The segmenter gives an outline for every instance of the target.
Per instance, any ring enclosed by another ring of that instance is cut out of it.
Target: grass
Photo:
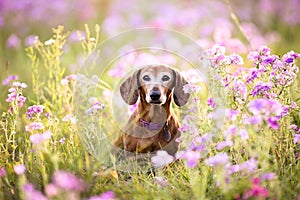
[[[38,41],[35,46],[27,48],[26,53],[30,61],[31,68],[29,86],[23,89],[19,88],[18,95],[25,95],[27,99],[24,106],[19,107],[16,101],[11,103],[5,102],[7,93],[1,94],[2,100],[1,132],[0,136],[1,146],[0,166],[7,172],[0,179],[0,199],[27,199],[30,192],[24,189],[24,185],[32,183],[37,191],[51,199],[73,199],[88,198],[110,190],[114,192],[117,199],[286,199],[299,198],[300,188],[298,177],[300,177],[299,145],[293,142],[295,132],[289,128],[292,123],[297,123],[298,109],[292,109],[287,116],[281,118],[279,122],[279,129],[272,129],[266,120],[258,126],[246,125],[243,117],[251,115],[247,104],[259,97],[248,96],[245,100],[241,98],[239,92],[232,89],[225,88],[225,96],[226,108],[234,109],[239,111],[236,121],[225,120],[221,129],[222,135],[216,135],[211,140],[199,142],[206,147],[206,152],[191,150],[197,153],[201,153],[201,159],[197,160],[196,166],[191,167],[187,162],[188,158],[184,158],[162,168],[154,169],[149,162],[144,171],[134,172],[125,172],[116,168],[113,161],[109,167],[102,164],[101,157],[106,147],[101,144],[100,130],[110,130],[109,134],[114,135],[118,131],[112,118],[107,115],[112,107],[101,93],[117,80],[108,76],[104,78],[106,82],[98,81],[91,91],[82,102],[87,102],[89,95],[94,95],[105,107],[90,118],[86,119],[82,116],[84,124],[78,121],[74,124],[74,106],[79,106],[79,110],[84,111],[92,105],[74,104],[75,98],[73,91],[75,82],[70,78],[67,85],[62,85],[61,80],[65,79],[68,56],[63,52],[68,34],[64,32],[63,26],[53,30],[53,37],[47,43]],[[193,95],[201,102],[192,102],[189,108],[195,107],[195,111],[188,113],[189,118],[182,117],[182,124],[186,124],[190,129],[183,133],[181,146],[189,149],[193,139],[200,138],[207,133],[217,131],[207,114],[218,112],[213,106],[207,105],[206,100],[213,94],[197,92]],[[65,170],[86,181],[85,191],[71,190],[57,186],[58,192],[52,196],[47,191],[46,187],[54,181],[54,172]],[[100,29],[98,25],[92,32],[85,26],[86,37],[81,44],[83,55],[87,58],[95,49],[99,43]],[[236,136],[232,136],[233,145],[219,150],[216,145],[225,139],[225,133],[233,123],[240,129],[247,129],[249,140],[244,140]],[[271,90],[278,95],[277,100],[283,105],[290,105],[292,100],[290,85],[289,86],[275,87]],[[242,170],[232,174],[228,174],[228,165],[238,165],[252,159],[258,164],[253,169],[247,165],[246,170]],[[210,166],[206,163],[208,159],[223,152],[229,155],[229,160],[224,164],[217,164]],[[52,132],[51,138],[34,145],[30,139],[31,135],[45,132],[47,130]],[[221,77],[231,77],[230,87],[243,76],[232,77],[228,71],[229,65],[225,64],[216,70]],[[45,106],[44,113],[35,114],[33,118],[26,117],[27,108],[33,104]],[[40,130],[25,131],[25,127],[34,122],[40,122],[44,124],[44,128]],[[26,172],[20,175],[16,174],[14,167],[18,164],[25,164]],[[267,196],[248,193],[257,189],[269,191]],[[274,178],[262,179],[263,174],[271,172],[275,174]],[[246,86],[249,93],[258,82],[254,82]],[[269,80],[266,72],[258,79],[262,81]],[[241,99],[242,103],[237,103],[237,98]],[[84,130],[92,134],[86,136]],[[70,118],[66,119],[67,114],[71,114]],[[259,178],[259,183],[252,182]],[[9,88],[2,86],[4,91]],[[86,151],[89,146],[91,151]],[[212,89],[218,89],[219,85]]]

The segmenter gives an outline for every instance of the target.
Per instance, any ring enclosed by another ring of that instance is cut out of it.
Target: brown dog
[[[131,116],[125,128],[125,133],[122,133],[114,143],[118,147],[130,152],[143,153],[151,152],[162,149],[173,155],[177,152],[178,144],[175,139],[180,136],[178,130],[179,124],[176,116],[172,113],[171,106],[172,97],[177,106],[182,106],[186,104],[190,95],[188,93],[184,93],[183,86],[188,83],[179,73],[179,72],[165,65],[148,65],[136,71],[128,78],[124,81],[120,87],[120,92],[122,97],[127,104],[132,105],[139,101],[136,109]]]

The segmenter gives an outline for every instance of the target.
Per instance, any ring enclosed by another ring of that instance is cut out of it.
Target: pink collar
[[[143,119],[140,118],[138,121],[140,125],[141,126],[146,128],[150,130],[160,130],[165,126],[167,125],[167,122],[163,123],[158,123],[148,122]]]

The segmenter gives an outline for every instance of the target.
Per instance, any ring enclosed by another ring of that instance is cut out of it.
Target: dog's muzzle
[[[154,87],[150,92],[149,97],[150,95],[151,100],[155,103],[156,101],[158,104],[161,96],[161,93],[158,88]]]

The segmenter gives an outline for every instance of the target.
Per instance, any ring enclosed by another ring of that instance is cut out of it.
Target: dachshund
[[[186,104],[189,98],[190,94],[184,92],[183,88],[188,82],[180,75],[178,71],[166,65],[160,64],[156,65],[147,65],[137,70],[120,85],[120,92],[123,99],[127,104],[132,105],[138,101],[137,108],[134,110],[127,123],[124,130],[114,142],[114,145],[122,149],[126,152],[145,153],[154,152],[158,150],[166,150],[170,155],[174,155],[178,149],[178,142],[174,141],[180,136],[178,129],[179,127],[179,123],[177,118],[172,111],[171,104],[172,98],[177,106],[182,106]]]

